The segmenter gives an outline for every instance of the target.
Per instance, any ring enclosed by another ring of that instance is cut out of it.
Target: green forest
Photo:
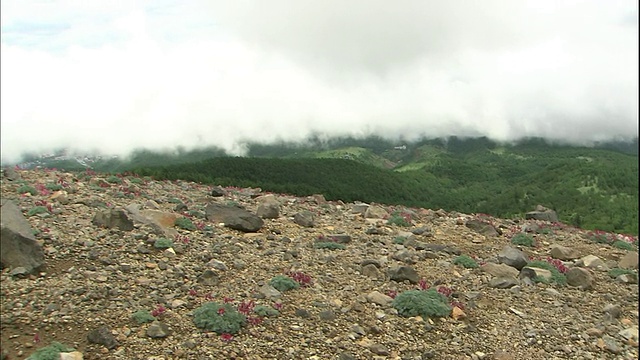
[[[226,186],[259,187],[266,191],[303,196],[320,193],[330,200],[375,202],[470,213],[484,213],[506,218],[519,217],[539,204],[555,209],[562,222],[583,228],[638,235],[638,156],[616,150],[558,145],[550,145],[541,140],[533,139],[515,144],[497,144],[481,138],[477,139],[430,140],[412,144],[403,151],[393,150],[393,144],[385,144],[378,140],[371,148],[365,143],[316,144],[314,148],[292,147],[286,144],[256,146],[250,149],[252,156],[244,157],[219,156],[200,161],[159,166],[132,166],[128,170],[143,176],[151,176],[157,179],[180,179]],[[347,146],[356,158],[333,158],[316,155],[336,146]],[[395,162],[396,168],[385,168],[367,163],[374,155]],[[360,161],[353,145],[358,145],[369,154]]]
[[[360,138],[345,137],[329,138],[314,135],[305,141],[296,143],[282,142],[267,144],[247,143],[245,157],[230,157],[220,148],[213,147],[187,150],[182,148],[161,152],[137,150],[124,159],[111,158],[90,163],[93,170],[114,173],[131,172],[160,179],[179,179],[226,186],[259,187],[266,191],[303,196],[320,193],[330,200],[361,201],[473,213],[484,213],[505,218],[521,217],[539,204],[555,209],[562,222],[586,229],[638,234],[638,139],[628,142],[612,142],[581,146],[553,143],[537,138],[524,139],[511,143],[498,143],[485,138],[458,138],[420,139],[412,141],[390,140],[375,136]],[[86,167],[71,159],[39,162],[39,166],[60,168],[69,171],[83,171]]]

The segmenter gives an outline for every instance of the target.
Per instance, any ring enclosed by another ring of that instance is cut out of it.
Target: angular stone
[[[2,267],[23,268],[26,273],[31,273],[41,267],[44,263],[44,252],[42,247],[36,240],[33,234],[33,229],[20,210],[13,201],[7,200],[2,202],[0,213],[0,262]]]
[[[638,258],[638,252],[635,252],[631,251],[633,252],[628,252],[622,257],[618,263],[618,267],[622,268],[623,269],[638,269],[639,256]]]
[[[276,289],[272,286],[268,284],[266,284],[259,288],[259,293],[263,295],[265,298],[270,299],[276,299],[281,297],[281,292]]]
[[[401,282],[407,280],[413,284],[417,284],[420,279],[416,271],[412,267],[408,266],[399,266],[389,270],[390,279],[396,281]]]
[[[492,225],[486,222],[476,219],[472,219],[465,223],[466,227],[476,232],[486,236],[491,237],[498,236],[499,234],[498,230]]]
[[[314,227],[315,225],[315,215],[310,211],[304,210],[300,212],[299,212],[294,215],[293,221],[297,224],[304,227]]]
[[[551,222],[558,222],[558,218],[557,213],[553,210],[546,208],[542,206],[538,205],[535,211],[527,212],[525,215],[525,219],[532,219]]]
[[[152,338],[163,338],[169,336],[171,333],[168,326],[165,324],[156,320],[149,325],[149,326],[146,331],[147,336],[151,337]]]
[[[116,228],[123,231],[129,231],[133,230],[134,226],[133,221],[129,217],[127,213],[122,209],[109,209],[97,212],[92,220],[92,224],[104,228]]]
[[[588,268],[595,269],[603,271],[607,271],[610,269],[609,268],[603,260],[598,257],[594,255],[588,255],[583,257],[577,262],[577,266],[583,266]]]
[[[63,352],[59,353],[59,360],[83,360],[83,353],[82,353],[78,351],[75,351],[71,352]]]
[[[368,207],[365,213],[365,218],[380,219],[382,219],[388,216],[389,214],[386,209],[376,205],[374,205]]]
[[[209,203],[205,209],[206,219],[219,223],[224,223],[224,226],[236,230],[244,232],[255,232],[261,229],[265,222],[258,216],[240,207],[224,205],[215,203]]]
[[[4,167],[2,171],[4,177],[5,177],[10,181],[22,180],[21,179],[21,175],[12,167]]]
[[[517,278],[519,273],[517,269],[506,264],[487,263],[479,267],[484,271],[496,277],[511,278]]]
[[[383,306],[388,306],[392,303],[393,299],[389,296],[384,294],[377,291],[373,291],[369,293],[365,297],[369,302],[374,303]]]
[[[259,205],[256,212],[256,215],[264,219],[275,219],[279,217],[280,212],[280,208],[279,204],[275,203],[269,203],[271,202],[267,203],[264,203]]]
[[[216,186],[212,187],[210,194],[213,197],[221,197],[226,195],[226,190],[220,186]]]
[[[530,279],[533,280],[537,277],[542,278],[548,281],[552,280],[552,272],[546,269],[539,268],[526,266],[521,271],[519,276],[520,278],[524,278],[525,277]]]
[[[575,249],[559,245],[553,245],[550,251],[550,254],[553,258],[565,261],[579,258],[580,256],[579,252]]]
[[[514,278],[510,277],[504,278],[506,277],[500,277],[496,278],[490,279],[489,286],[493,288],[504,289],[510,288],[519,284],[519,281]]]
[[[358,203],[351,206],[351,212],[354,214],[359,214],[364,216],[366,212],[370,205],[362,203]]]
[[[88,342],[91,343],[105,346],[108,349],[112,349],[118,346],[118,342],[111,332],[107,326],[103,326],[98,328],[97,328],[88,333],[87,338]]]
[[[375,279],[379,277],[380,273],[377,267],[373,264],[368,264],[364,266],[363,266],[361,271],[364,276]]]
[[[205,271],[197,278],[197,282],[208,286],[215,286],[219,284],[219,277],[217,273],[215,271],[209,269]]]
[[[347,244],[351,242],[351,236],[347,234],[328,234],[327,237],[333,241],[343,244]]]
[[[594,283],[593,275],[587,269],[581,268],[576,268],[571,269],[566,273],[567,283],[572,286],[577,287],[583,290],[588,290],[593,288],[593,281]]]
[[[515,268],[518,270],[520,270],[527,265],[528,261],[528,257],[521,251],[517,249],[510,246],[506,246],[497,256],[499,262]]]

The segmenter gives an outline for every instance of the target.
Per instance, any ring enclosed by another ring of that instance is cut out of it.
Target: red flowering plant
[[[311,276],[300,271],[287,271],[289,272],[285,272],[285,274],[302,286],[305,287],[312,285],[313,281],[312,277]]]

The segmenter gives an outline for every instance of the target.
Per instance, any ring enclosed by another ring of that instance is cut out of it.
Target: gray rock
[[[92,224],[104,228],[116,228],[123,231],[130,231],[134,229],[134,225],[133,220],[129,218],[128,214],[125,210],[121,209],[108,209],[101,211],[97,212],[92,220]]]
[[[619,335],[628,340],[631,339],[638,341],[639,337],[639,329],[637,325],[634,325],[634,326],[624,329],[618,332],[618,336]]]
[[[211,259],[207,264],[207,266],[217,270],[224,271],[228,270],[228,268],[224,262],[215,259]]]
[[[213,197],[221,197],[226,195],[226,190],[223,188],[219,186],[216,186],[212,188],[210,194]]]
[[[264,203],[259,205],[257,209],[256,215],[264,219],[275,219],[279,217],[280,212],[280,208],[279,204],[270,202],[266,203]]]
[[[368,264],[364,266],[363,266],[361,271],[364,276],[375,279],[379,277],[380,273],[377,267],[373,264]]]
[[[592,269],[596,269],[602,271],[607,271],[610,269],[609,268],[603,260],[598,257],[594,255],[588,255],[581,258],[581,259],[577,261],[576,265],[586,267]]]
[[[359,214],[364,216],[366,212],[370,205],[362,203],[358,203],[351,206],[351,212],[354,214]]]
[[[593,281],[594,283],[593,275],[587,269],[581,268],[572,268],[566,273],[567,283],[572,286],[577,287],[583,290],[588,290],[593,288]]]
[[[638,252],[627,252],[620,260],[618,263],[618,267],[622,268],[623,269],[638,269],[638,267],[639,257]]]
[[[528,278],[533,283],[536,278],[542,278],[547,281],[551,281],[552,277],[552,272],[546,269],[531,267],[526,266],[520,271],[519,278],[523,280]]]
[[[308,310],[300,308],[297,308],[295,311],[295,315],[302,318],[307,319],[311,317],[311,313]]]
[[[518,270],[520,270],[527,265],[528,261],[528,257],[521,251],[517,249],[510,246],[506,246],[497,256],[499,262],[515,268]]]
[[[356,358],[355,356],[348,352],[343,352],[339,354],[338,360],[355,360]]]
[[[504,278],[506,277],[502,277],[498,278],[494,278],[490,280],[489,285],[490,287],[494,288],[505,289],[510,288],[519,284],[518,280],[514,278],[510,277]]]
[[[217,286],[219,283],[219,278],[218,274],[214,271],[209,269],[207,269],[197,278],[197,282],[204,285],[211,286]]]
[[[315,216],[312,212],[305,210],[304,210],[295,214],[293,219],[294,223],[304,227],[314,227],[315,225]]]
[[[327,237],[338,243],[345,244],[347,244],[351,242],[352,240],[350,235],[346,234],[328,234]]]
[[[408,266],[399,266],[394,268],[390,269],[388,273],[391,280],[395,281],[400,282],[407,280],[413,284],[417,284],[420,279],[416,271],[412,267]]]
[[[21,179],[21,175],[12,167],[5,167],[3,170],[3,176],[6,178],[10,181],[22,180]]]
[[[558,222],[558,218],[557,213],[553,210],[544,207],[540,205],[538,205],[535,211],[527,212],[525,215],[525,219],[531,219],[552,222]]]
[[[565,261],[579,258],[580,256],[579,252],[575,249],[559,245],[553,245],[550,251],[550,254],[553,258]]]
[[[465,223],[465,226],[474,231],[483,235],[491,237],[496,236],[500,234],[498,230],[494,226],[490,224],[477,219],[471,219]]]
[[[386,356],[390,355],[390,351],[388,348],[381,344],[377,343],[374,343],[368,346],[368,347],[371,352],[377,355]]]
[[[91,343],[105,346],[108,349],[113,349],[118,346],[118,342],[111,332],[108,327],[104,326],[92,330],[88,333],[87,338],[88,342]]]
[[[276,299],[281,297],[282,296],[281,292],[276,289],[272,286],[268,284],[266,284],[259,288],[258,292],[268,299]]]
[[[146,333],[148,337],[155,338],[163,338],[169,336],[171,333],[168,326],[165,324],[156,320],[151,323],[147,329]]]
[[[364,215],[366,219],[367,218],[378,219],[382,219],[389,215],[389,214],[385,208],[375,205],[368,207]]]
[[[622,310],[620,305],[608,304],[604,307],[603,311],[609,316],[613,319],[615,319],[619,318],[622,313]]]
[[[41,245],[37,242],[33,234],[33,229],[20,210],[13,201],[7,200],[2,202],[0,213],[0,262],[3,267],[8,267],[15,268],[22,267],[26,273],[32,273],[44,264],[44,252]]]
[[[517,269],[506,264],[487,263],[479,267],[484,271],[496,277],[511,278],[517,278],[519,273]]]
[[[219,223],[224,223],[224,226],[236,230],[244,232],[256,232],[261,229],[265,222],[258,216],[242,208],[235,206],[225,205],[214,203],[209,203],[205,209],[206,218],[211,221]]]
[[[389,296],[379,292],[380,291],[373,291],[369,293],[365,296],[365,297],[367,301],[383,306],[388,306],[392,303],[393,299]]]
[[[318,315],[321,320],[328,321],[332,321],[336,319],[336,317],[335,313],[331,310],[322,310]]]

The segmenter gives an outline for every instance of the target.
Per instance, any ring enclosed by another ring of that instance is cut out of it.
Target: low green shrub
[[[397,213],[392,214],[390,218],[387,220],[387,224],[390,225],[395,225],[403,227],[408,227],[411,225],[410,222],[410,218],[406,215],[401,214],[396,212]]]
[[[445,317],[449,315],[451,311],[451,307],[449,306],[447,297],[439,293],[433,288],[424,291],[420,290],[411,290],[405,291],[397,295],[391,305],[397,310],[399,315],[406,317],[420,316],[424,318]]]
[[[533,247],[535,243],[534,239],[531,236],[524,233],[520,233],[516,235],[511,239],[511,243],[515,245],[527,246],[528,247]]]
[[[34,353],[27,358],[27,360],[60,360],[60,353],[76,351],[74,349],[54,340],[51,344],[45,347],[37,349]]]
[[[149,311],[145,310],[139,310],[132,314],[132,319],[136,321],[138,324],[142,324],[156,320],[156,319]]]
[[[541,277],[535,277],[533,280],[537,282],[541,282],[546,283],[552,282],[560,285],[564,285],[567,283],[566,276],[559,271],[554,265],[546,261],[534,261],[527,263],[527,266],[541,269],[545,269],[550,271],[552,275],[550,281]]]
[[[264,317],[268,317],[275,316],[279,315],[281,313],[279,311],[269,306],[259,305],[255,307],[253,311],[260,316]]]
[[[314,248],[319,249],[325,249],[334,250],[338,249],[342,250],[346,248],[345,244],[341,244],[336,242],[315,242],[314,244]]]
[[[637,273],[633,270],[618,268],[614,268],[608,271],[608,275],[612,278],[616,278],[621,275],[630,275],[636,277],[637,277]]]
[[[281,275],[277,275],[270,280],[269,284],[280,292],[284,292],[290,290],[296,289],[300,287],[300,284],[291,278],[287,276]]]
[[[472,258],[467,255],[461,255],[453,259],[453,264],[458,265],[460,265],[466,268],[477,268],[478,266],[477,262]]]
[[[396,244],[400,244],[403,245],[407,238],[402,236],[397,236],[399,237],[395,237],[393,242]]]
[[[163,238],[158,238],[154,243],[154,247],[158,249],[164,249],[173,247],[173,241],[169,239]]]
[[[174,225],[177,227],[182,229],[191,231],[195,231],[197,228],[189,218],[184,217],[180,217],[175,220]]]
[[[128,177],[129,182],[133,184],[140,185],[144,184],[144,181],[142,179],[135,177]]]
[[[47,213],[50,211],[44,206],[36,206],[32,208],[27,212],[27,216],[33,216],[39,214]]]
[[[63,187],[59,184],[52,183],[48,183],[45,185],[46,189],[47,189],[51,191],[57,191],[62,189]]]
[[[208,302],[193,311],[193,320],[196,327],[209,331],[215,332],[219,334],[236,334],[246,323],[246,316],[238,311],[235,307],[228,303],[221,304],[216,302]]]
[[[38,194],[38,192],[34,187],[27,185],[21,185],[17,190],[18,193],[21,194],[29,193],[34,196]]]
[[[620,249],[627,250],[635,250],[638,248],[635,245],[625,241],[619,240],[612,242],[612,246]]]
[[[109,183],[116,184],[120,184],[122,183],[122,179],[116,176],[110,176],[105,180]]]

